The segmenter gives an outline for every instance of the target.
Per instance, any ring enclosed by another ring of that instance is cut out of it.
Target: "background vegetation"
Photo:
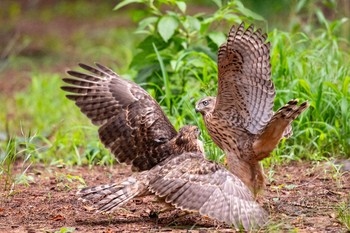
[[[107,65],[126,78],[133,80],[142,86],[158,100],[176,128],[186,124],[198,124],[202,129],[207,154],[210,159],[220,160],[223,154],[211,141],[206,133],[201,117],[194,112],[194,103],[203,96],[216,94],[217,77],[216,56],[218,46],[226,39],[226,35],[231,26],[240,22],[253,23],[268,33],[271,48],[272,78],[277,89],[276,110],[292,98],[310,101],[311,108],[293,123],[294,137],[282,142],[271,158],[266,160],[265,164],[286,162],[290,160],[330,160],[336,158],[350,158],[350,127],[348,123],[350,115],[349,24],[348,19],[350,6],[348,1],[317,0],[283,1],[256,1],[240,1],[198,0],[188,5],[185,1],[168,0],[158,1],[136,0],[126,0],[118,3],[114,1],[104,1],[96,4],[92,1],[39,1],[25,4],[15,1],[5,1],[0,4],[2,28],[1,44],[6,45],[1,52],[0,73],[0,172],[7,180],[8,187],[15,183],[26,183],[31,179],[24,174],[30,163],[42,163],[56,166],[77,165],[111,164],[115,161],[97,139],[97,130],[72,102],[68,101],[60,89],[65,70],[75,69],[78,62],[90,64],[95,61]],[[23,164],[21,174],[12,177],[11,169],[15,161]]]

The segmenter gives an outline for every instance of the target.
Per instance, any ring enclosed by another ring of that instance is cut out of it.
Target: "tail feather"
[[[143,192],[144,186],[138,180],[133,177],[129,177],[128,179],[120,183],[116,183],[104,185],[95,186],[90,188],[89,187],[78,191],[77,193],[80,197],[79,199],[85,202],[86,201],[90,202],[97,211],[98,212],[111,212],[116,209],[120,207],[134,197]]]
[[[296,119],[299,115],[309,107],[309,103],[306,101],[299,105],[300,106],[297,105],[299,101],[298,99],[294,99],[292,100],[291,100],[285,105],[278,110],[273,116],[270,121],[270,122],[274,121],[274,119],[282,118],[287,120],[287,121],[291,122]]]
[[[293,129],[291,125],[288,125],[285,129],[283,133],[283,137],[287,139],[288,138],[290,138],[293,134]]]
[[[261,160],[269,155],[275,148],[278,144],[281,138],[284,137],[289,138],[292,134],[292,128],[290,124],[294,120],[304,111],[309,107],[308,101],[301,103],[303,104],[298,105],[298,99],[293,99],[295,100],[290,100],[287,104],[282,107],[274,114],[269,122],[259,135],[253,145],[254,152],[257,156],[256,159]]]
[[[271,124],[276,118],[282,118],[289,122],[289,125],[287,125],[283,133],[283,138],[288,138],[292,136],[293,132],[292,127],[290,123],[294,120],[304,111],[309,107],[309,105],[307,101],[303,102],[301,105],[297,106],[298,100],[297,99],[291,100],[286,104],[286,105],[281,108],[275,113],[270,121]]]

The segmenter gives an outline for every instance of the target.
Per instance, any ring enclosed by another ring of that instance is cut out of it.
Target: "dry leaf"
[[[61,215],[57,215],[54,217],[50,218],[50,220],[56,221],[60,221],[65,220],[65,217]]]
[[[106,233],[112,233],[113,231],[109,228],[108,228],[103,232]]]

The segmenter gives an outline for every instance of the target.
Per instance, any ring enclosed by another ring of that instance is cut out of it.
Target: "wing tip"
[[[75,76],[73,75],[77,72],[73,70],[68,70],[67,69],[66,74],[73,76]]]
[[[91,69],[95,69],[95,68],[89,65],[82,63],[78,63],[79,67],[81,67],[83,69],[91,72]]]
[[[310,105],[310,104],[308,100],[305,101],[299,106],[302,107],[308,108]]]

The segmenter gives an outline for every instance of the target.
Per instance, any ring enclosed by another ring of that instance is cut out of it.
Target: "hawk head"
[[[190,152],[204,152],[202,143],[198,138],[201,132],[197,126],[189,125],[187,125],[182,127],[179,131],[178,135],[176,137],[175,143],[182,148],[183,148],[183,151]]]
[[[205,97],[201,99],[196,103],[195,111],[198,112],[200,112],[203,116],[207,114],[207,113],[211,113],[214,110],[216,101],[216,97]]]

